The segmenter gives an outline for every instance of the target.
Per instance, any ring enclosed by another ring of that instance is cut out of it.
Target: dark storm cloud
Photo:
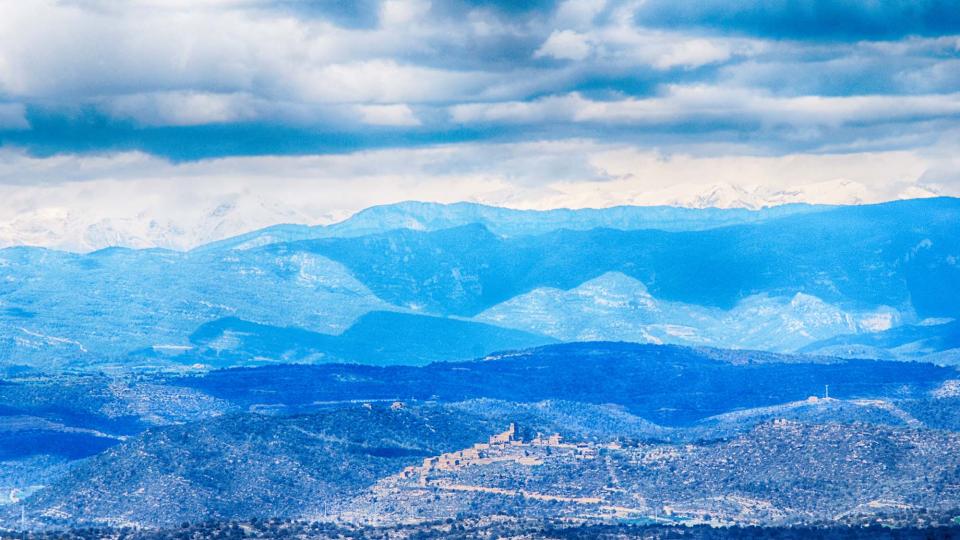
[[[180,160],[225,155],[306,154],[470,141],[513,141],[576,138],[683,146],[709,143],[747,145],[761,153],[848,148],[900,148],[929,139],[930,125],[946,133],[956,129],[960,97],[960,13],[954,2],[744,1],[584,0],[517,2],[485,0],[237,1],[112,3],[0,0],[5,17],[0,20],[0,144],[42,153],[109,150],[142,150]]]

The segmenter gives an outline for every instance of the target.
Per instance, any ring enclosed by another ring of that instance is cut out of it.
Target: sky
[[[406,200],[471,201],[521,208],[594,207],[628,204],[753,207],[786,202],[863,203],[933,195],[960,195],[960,13],[955,0],[698,0],[566,0],[562,1],[420,0],[295,1],[291,0],[0,0],[0,201],[0,244],[32,243],[78,249],[112,242],[148,245],[145,234],[178,236],[173,248],[277,222],[327,223],[370,205]]]

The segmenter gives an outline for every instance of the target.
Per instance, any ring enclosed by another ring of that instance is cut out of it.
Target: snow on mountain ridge
[[[99,217],[63,207],[42,207],[0,223],[0,247],[27,245],[84,253],[109,247],[146,248],[162,248],[183,251],[211,242],[280,223],[299,222],[311,222],[310,217],[288,209],[279,202],[240,197],[204,205],[197,212],[185,212],[183,216],[164,216],[148,208],[130,214],[108,217]]]
[[[705,187],[701,185],[679,185],[659,192],[651,193],[650,198],[657,200],[666,200],[669,205],[692,208],[744,208],[753,210],[794,203],[852,205],[869,204],[883,202],[871,188],[862,183],[844,179],[838,179],[798,186],[789,190],[773,188],[769,186],[736,185],[727,183],[717,183]],[[937,191],[929,187],[914,186],[899,194],[899,198],[922,198],[939,196]]]
[[[0,216],[0,247],[27,245],[77,252],[89,252],[108,247],[188,249],[274,226],[284,224],[325,225],[340,221],[344,216],[313,212],[301,204],[292,204],[282,198],[268,198],[247,192],[184,202],[175,214],[166,213],[155,207],[75,208],[64,204],[45,206],[36,202],[40,197],[26,198],[18,205],[32,210],[10,209],[10,217]],[[623,200],[612,200],[602,208],[612,210],[615,205],[660,206],[693,209],[739,209],[756,210],[799,203],[820,204],[860,204],[883,202],[863,183],[844,180],[837,180],[802,186],[786,191],[763,186],[750,186],[721,183],[706,186],[683,184],[662,190],[646,192]],[[400,202],[361,210],[350,218],[357,225],[383,229],[400,227],[421,230],[430,229],[428,220],[449,218],[449,214],[463,213],[462,217],[470,217],[470,211],[457,204],[444,205],[444,211],[431,218],[429,214],[417,215],[418,207]],[[900,199],[937,196],[937,192],[926,188],[915,187],[898,195]]]

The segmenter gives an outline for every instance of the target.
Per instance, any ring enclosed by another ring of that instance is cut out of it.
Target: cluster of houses
[[[468,465],[482,465],[502,461],[513,461],[523,465],[538,465],[543,462],[537,456],[538,452],[523,452],[527,450],[550,448],[555,449],[566,449],[573,452],[578,459],[591,459],[597,457],[598,447],[587,443],[572,443],[564,442],[558,433],[547,436],[538,433],[530,441],[525,441],[521,438],[516,424],[511,422],[507,430],[489,437],[487,443],[478,443],[468,448],[423,459],[422,465],[406,467],[401,475],[406,478],[420,477],[422,482],[426,482],[426,475],[435,471],[453,471]]]

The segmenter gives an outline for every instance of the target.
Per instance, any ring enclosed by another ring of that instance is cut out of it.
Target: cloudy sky
[[[294,0],[0,0],[0,213],[0,241],[70,246],[56,240],[90,227],[167,230],[177,223],[186,243],[280,221],[327,222],[372,204],[412,199],[440,201],[468,200],[524,208],[604,206],[619,204],[756,205],[795,201],[851,203],[940,194],[960,196],[960,13],[955,0],[697,0],[567,0],[563,1],[417,0],[298,1]],[[218,226],[220,233],[193,231]]]

